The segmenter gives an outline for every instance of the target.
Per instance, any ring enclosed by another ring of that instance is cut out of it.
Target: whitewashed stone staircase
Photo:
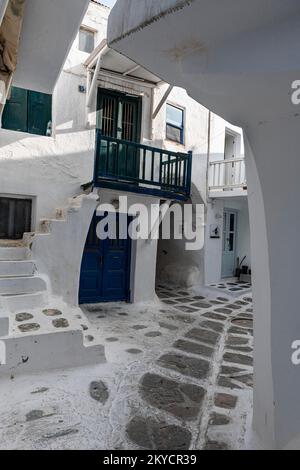
[[[57,210],[54,218],[41,221],[40,232],[24,235],[23,241],[15,246],[0,246],[0,376],[51,369],[79,366],[105,362],[104,346],[96,343],[94,334],[87,319],[74,298],[70,305],[68,295],[63,299],[64,286],[59,285],[63,278],[53,279],[56,271],[52,269],[56,262],[58,270],[64,274],[65,262],[62,254],[68,251],[67,244],[75,229],[80,232],[80,237],[71,240],[76,244],[71,248],[82,252],[87,232],[81,228],[83,219],[90,220],[96,205],[97,196],[83,196],[70,200],[67,208]],[[77,282],[81,255],[79,252],[74,275],[69,282]],[[73,298],[78,289],[77,285],[73,292]]]
[[[47,300],[47,285],[44,279],[37,275],[35,262],[29,259],[31,255],[29,248],[25,246],[0,246],[0,297],[2,316],[0,313],[0,319],[6,324],[9,317],[9,312],[14,312],[20,309],[28,309],[41,305],[45,305]],[[2,332],[0,324],[0,333]],[[2,320],[6,318],[6,321]]]

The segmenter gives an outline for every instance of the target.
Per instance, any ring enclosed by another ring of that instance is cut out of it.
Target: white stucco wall
[[[219,212],[223,213],[224,207],[240,210],[238,229],[237,256],[247,256],[247,263],[251,264],[249,221],[248,211],[246,198],[233,199],[229,197],[226,202],[216,200],[214,209],[209,202],[207,191],[207,167],[208,161],[224,160],[226,130],[236,135],[236,156],[244,156],[244,146],[243,133],[241,129],[227,122],[211,112],[210,132],[209,128],[209,110],[188,96],[187,92],[181,88],[175,87],[168,98],[167,103],[173,104],[185,110],[185,145],[176,144],[166,139],[166,105],[162,108],[153,126],[153,132],[160,145],[167,149],[186,152],[191,150],[193,154],[192,187],[192,204],[205,204],[206,218],[206,227],[202,227],[205,238],[205,247],[198,252],[186,252],[185,247],[185,240],[160,240],[158,247],[158,261],[157,272],[159,280],[179,285],[194,286],[221,280],[222,246],[222,240],[211,240],[207,235],[210,225],[217,222],[215,216]],[[166,90],[167,84],[155,93],[154,104],[155,106]]]
[[[47,276],[51,294],[63,298],[69,305],[78,306],[80,276],[81,270],[82,255],[91,221],[99,200],[97,193],[94,194],[79,196],[74,204],[69,206],[66,212],[64,220],[53,220],[47,227],[49,232],[37,234],[33,239],[32,244],[32,253],[37,265],[38,271]]]
[[[195,201],[194,204],[190,202],[185,204],[185,207],[192,206],[193,217],[183,217],[175,212],[171,219],[171,230],[172,240],[163,239],[161,231],[158,246],[157,281],[161,283],[172,284],[177,286],[194,287],[198,287],[204,284],[204,247],[201,246],[201,249],[187,250],[185,245],[190,242],[185,236],[183,232],[183,224],[188,224],[192,223],[194,231],[196,226]],[[203,233],[198,233],[198,243],[201,244],[205,234],[205,228],[202,220],[198,226],[198,231]],[[175,232],[182,234],[182,239],[175,239],[173,234],[174,226],[176,226]],[[172,210],[172,206],[166,217],[169,217]]]
[[[248,202],[246,197],[234,198],[229,197],[225,199],[215,199],[208,204],[207,211],[207,216],[205,236],[205,283],[207,284],[220,281],[222,277],[222,263],[223,241],[223,233],[224,209],[233,209],[237,211],[237,233],[236,258],[239,257],[241,262],[245,255],[247,257],[242,264],[251,268],[251,251],[250,236],[249,215]],[[214,239],[210,238],[210,225],[220,225],[221,235],[221,239]]]
[[[166,103],[162,108],[153,125],[153,132],[159,143],[166,149],[179,152],[193,151],[192,184],[192,195],[191,199],[193,204],[205,204],[206,200],[206,185],[208,153],[208,119],[209,113],[207,109],[188,96],[184,89],[174,87],[166,102],[181,108],[184,110],[185,129],[184,136],[184,145],[174,143],[166,139]],[[203,250],[187,252],[185,248],[186,240],[160,240],[158,246],[158,258],[157,273],[158,279],[162,282],[172,283],[177,285],[194,286],[201,285],[204,281],[204,255]],[[154,110],[167,89],[168,85],[163,85],[159,90],[155,92],[154,101]],[[200,228],[204,233],[204,226]]]
[[[203,106],[188,96],[187,92],[183,88],[174,87],[166,102],[176,106],[184,110],[185,127],[184,136],[184,145],[178,144],[166,139],[166,103],[162,108],[153,124],[153,132],[156,141],[160,142],[163,147],[169,150],[180,152],[184,152],[193,151],[193,160],[192,181],[200,193],[204,201],[206,198],[206,178],[208,143],[208,110]],[[167,89],[168,85],[164,85],[154,92],[154,110]]]
[[[232,134],[236,136],[235,157],[244,157],[245,153],[244,148],[244,143],[243,132],[240,128],[229,123],[219,116],[213,113],[211,115],[211,129],[210,152],[210,161],[217,161],[224,160],[225,140],[225,136],[227,131]]]

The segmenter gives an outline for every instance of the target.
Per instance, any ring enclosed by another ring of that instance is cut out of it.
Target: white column
[[[300,279],[300,250],[299,246],[300,236],[300,190],[299,177],[300,173],[299,138],[300,118],[296,114],[283,120],[275,119],[272,123],[258,124],[247,129],[246,147],[249,188],[249,200],[254,274],[255,348],[254,428],[266,442],[277,448],[281,448],[286,446],[300,448],[300,410],[299,401],[300,379],[300,367],[293,365],[291,358],[293,351],[290,347],[295,340],[300,340],[300,295],[299,291]]]

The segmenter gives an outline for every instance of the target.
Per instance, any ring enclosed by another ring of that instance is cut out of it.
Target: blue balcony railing
[[[126,191],[137,192],[161,196],[176,199],[189,199],[191,188],[192,156],[192,152],[186,153],[177,153],[137,143],[104,136],[97,129],[94,180],[94,186],[114,188]]]

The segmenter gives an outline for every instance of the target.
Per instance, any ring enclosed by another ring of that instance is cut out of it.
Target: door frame
[[[223,211],[223,215],[225,212],[230,213],[234,213],[235,215],[235,239],[233,257],[234,257],[234,261],[236,261],[237,250],[238,238],[238,228],[239,210],[237,209],[232,209],[228,207],[224,207]],[[224,221],[225,217],[223,217],[223,221],[222,240],[222,246],[221,273],[221,279],[225,279],[229,277],[228,276],[224,276],[223,273],[223,265],[224,245]],[[233,274],[235,271],[235,269],[233,269]],[[233,276],[231,277],[234,277],[234,273]]]
[[[122,97],[137,103],[136,134],[136,143],[141,143],[142,117],[142,108],[143,110],[142,96],[127,93],[113,89],[105,88],[98,86],[97,91],[97,98],[96,121],[96,128],[101,130],[101,121],[100,104],[101,94],[116,98],[120,100]],[[118,124],[118,116],[116,116],[116,121]]]
[[[118,300],[108,299],[104,297],[101,298],[101,301],[97,301],[93,300],[81,302],[80,293],[81,292],[80,287],[82,272],[82,264],[86,246],[87,238],[88,240],[89,230],[87,236],[82,255],[80,272],[79,285],[79,294],[78,292],[79,305],[88,304],[106,303],[117,302],[122,302],[131,303],[131,287],[132,265],[132,238],[128,237],[127,262],[126,273],[125,300]],[[101,219],[102,217],[97,215],[97,209],[93,215],[92,219],[90,223],[90,228],[93,223],[94,219]],[[133,217],[129,216],[129,214],[126,214],[128,219],[128,227],[131,222]],[[99,247],[103,241],[99,239]],[[104,265],[102,261],[102,270]],[[102,282],[103,284],[103,277]]]

